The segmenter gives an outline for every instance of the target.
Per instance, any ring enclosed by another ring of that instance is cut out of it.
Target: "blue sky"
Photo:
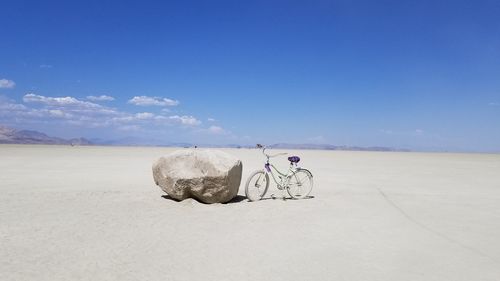
[[[222,144],[287,143],[327,143],[341,145],[386,146],[424,150],[479,151],[500,151],[500,1],[205,1],[2,1],[0,21],[2,31],[0,49],[0,123],[18,128],[39,130],[57,136],[113,139],[134,136],[163,141]]]

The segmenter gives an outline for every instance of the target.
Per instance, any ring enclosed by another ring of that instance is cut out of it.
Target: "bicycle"
[[[266,147],[262,147],[262,152],[266,158],[264,169],[253,172],[248,179],[245,186],[245,193],[247,198],[251,201],[258,201],[264,197],[269,187],[269,173],[277,186],[277,188],[283,192],[283,199],[285,199],[285,190],[294,199],[301,199],[307,197],[313,189],[313,175],[309,170],[302,168],[297,165],[301,158],[297,156],[288,157],[290,164],[288,171],[286,174],[279,171],[274,165],[269,162],[270,159],[281,155],[287,155],[287,153],[281,153],[273,155],[266,154]]]

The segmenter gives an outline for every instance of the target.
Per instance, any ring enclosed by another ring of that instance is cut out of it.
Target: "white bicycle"
[[[266,148],[265,147],[261,150],[266,158],[264,169],[253,172],[248,179],[245,186],[245,193],[247,198],[251,201],[258,201],[264,197],[269,187],[269,174],[276,184],[278,189],[283,192],[283,199],[285,199],[285,190],[293,199],[301,199],[307,197],[313,189],[313,174],[308,170],[300,167],[296,164],[301,160],[298,156],[294,156],[288,157],[290,164],[288,172],[286,174],[281,172],[273,165],[269,161],[270,158],[276,157],[281,155],[285,155],[288,153],[282,153],[271,155],[266,154]]]

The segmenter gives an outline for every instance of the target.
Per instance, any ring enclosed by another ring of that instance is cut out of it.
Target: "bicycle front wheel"
[[[261,199],[266,193],[269,186],[269,175],[262,170],[259,170],[252,173],[249,177],[246,183],[245,188],[245,193],[247,198],[251,201],[257,201]]]
[[[304,198],[308,196],[312,190],[313,186],[313,176],[308,170],[302,169],[292,175],[290,179],[287,187],[287,191],[290,196],[295,199],[300,199]]]

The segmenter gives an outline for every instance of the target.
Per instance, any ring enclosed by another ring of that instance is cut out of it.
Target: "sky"
[[[303,143],[406,148],[418,150],[500,152],[500,2],[496,1],[250,1],[87,1],[0,1],[0,124],[20,129],[38,130],[53,136],[116,139],[131,137],[161,143],[185,142],[203,144]]]

